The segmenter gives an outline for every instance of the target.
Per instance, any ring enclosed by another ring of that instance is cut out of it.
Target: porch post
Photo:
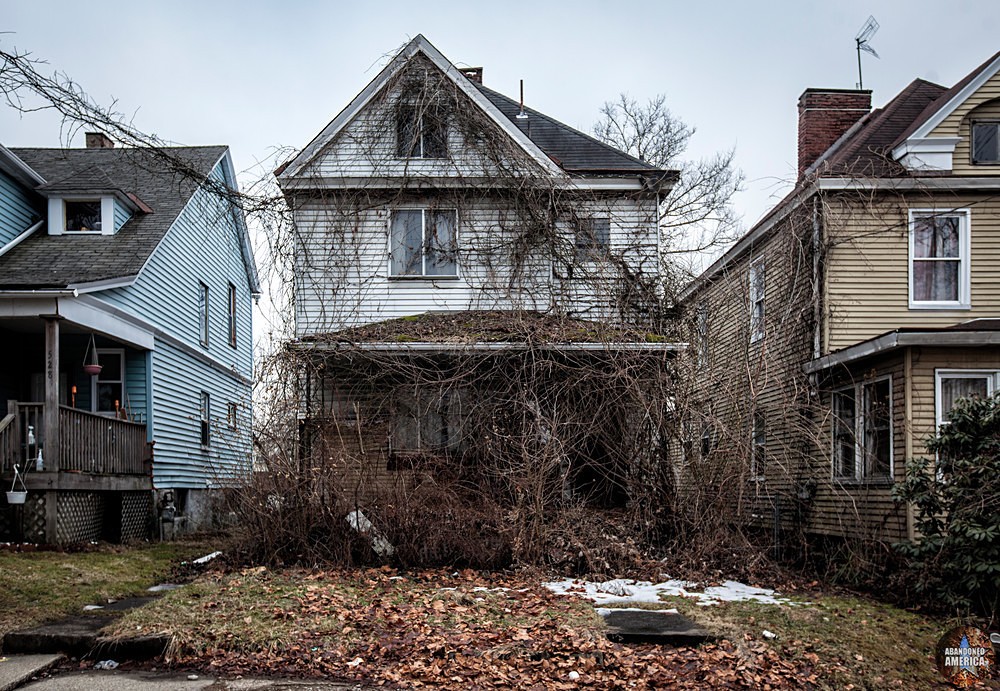
[[[44,471],[58,473],[60,459],[59,454],[60,446],[59,423],[59,321],[63,318],[58,315],[42,315],[45,325],[45,394],[43,418],[42,424],[44,437]],[[58,492],[50,490],[45,494],[45,543],[54,544],[58,541],[57,528]]]
[[[59,424],[59,321],[63,318],[57,315],[42,315],[45,322],[45,390],[43,421],[44,447],[44,471],[58,472],[60,463],[59,453],[60,447]]]

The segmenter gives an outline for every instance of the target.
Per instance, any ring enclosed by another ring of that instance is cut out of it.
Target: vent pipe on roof
[[[516,117],[519,119],[527,119],[528,116],[524,109],[524,83],[522,78],[520,81],[520,111]]]
[[[481,84],[483,83],[483,67],[469,67],[461,69],[463,74],[467,79],[473,82]]]

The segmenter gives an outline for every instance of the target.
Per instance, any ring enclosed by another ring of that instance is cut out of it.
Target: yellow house
[[[904,477],[907,460],[929,456],[925,444],[959,397],[990,394],[1000,386],[1000,52],[949,89],[917,78],[882,108],[871,110],[871,91],[808,88],[799,99],[799,178],[792,192],[681,294],[697,347],[691,349],[689,384],[678,406],[688,422],[683,453],[689,469],[724,463],[743,480],[725,487],[745,514],[776,529],[893,540],[913,537],[912,512],[892,500],[892,487]]]

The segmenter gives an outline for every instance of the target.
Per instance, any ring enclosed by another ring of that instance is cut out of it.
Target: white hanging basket
[[[6,496],[8,504],[24,504],[26,500],[27,495],[27,491],[7,491]]]
[[[12,483],[11,490],[6,492],[6,496],[8,504],[24,504],[26,500],[27,494],[26,487],[22,477],[19,471],[19,466],[14,463],[14,478]],[[19,482],[22,487],[22,491],[16,491],[16,486]]]

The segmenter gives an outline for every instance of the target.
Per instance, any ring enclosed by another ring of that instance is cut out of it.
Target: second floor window
[[[910,308],[967,308],[969,304],[969,258],[968,213],[963,211],[914,210],[910,216]]]
[[[750,342],[755,343],[763,339],[765,332],[765,266],[763,260],[758,260],[750,265],[749,272],[750,333]]]
[[[231,282],[228,286],[228,321],[229,345],[235,348],[237,345],[237,291],[235,286]]]
[[[575,237],[576,257],[578,261],[588,261],[598,259],[607,256],[610,248],[610,219],[605,217],[579,219],[576,224]]]
[[[390,224],[390,275],[396,277],[453,277],[457,276],[457,210],[419,209],[400,209],[392,212]]]
[[[445,108],[431,105],[413,105],[404,103],[397,106],[397,156],[401,158],[418,158],[441,159],[448,157],[447,128],[447,113]]]
[[[198,319],[199,341],[203,346],[207,346],[209,341],[209,289],[207,285],[199,282],[198,287]]]

